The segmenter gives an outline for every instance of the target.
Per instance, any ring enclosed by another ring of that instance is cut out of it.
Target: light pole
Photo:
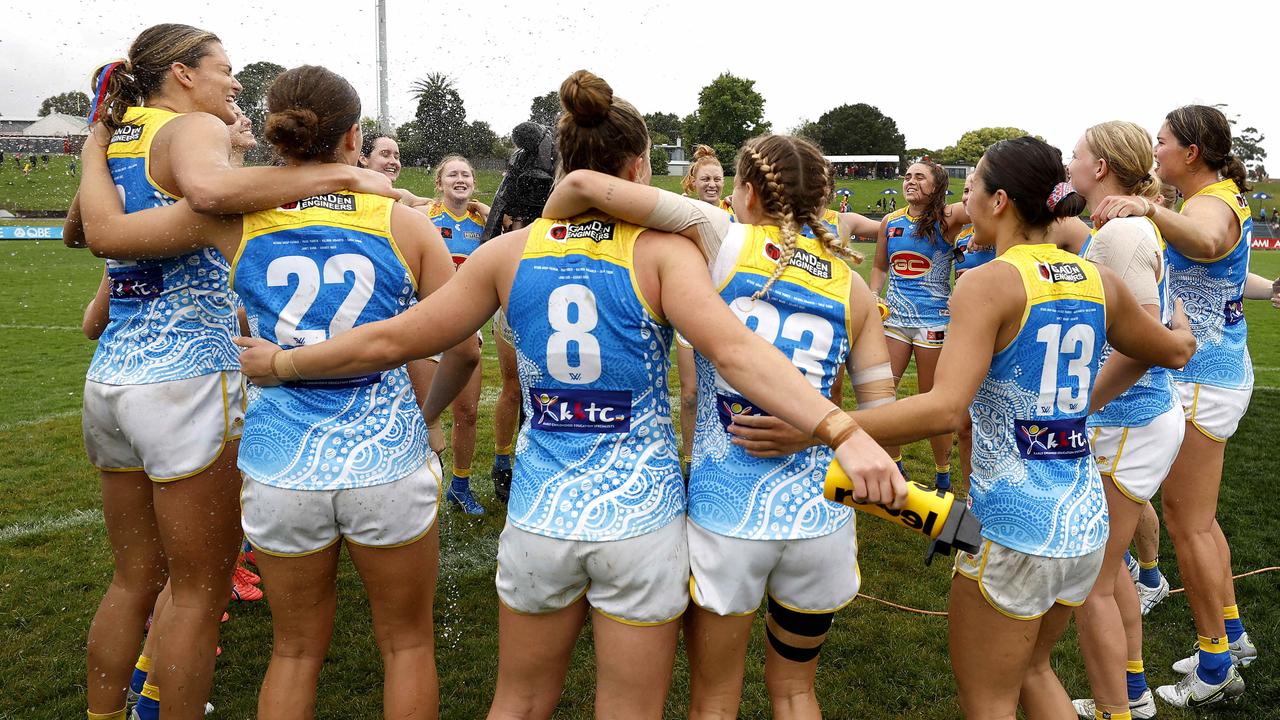
[[[377,65],[378,87],[378,120],[382,132],[388,132],[392,130],[390,121],[388,92],[386,34],[386,15],[385,0],[375,0],[375,18],[377,37]]]

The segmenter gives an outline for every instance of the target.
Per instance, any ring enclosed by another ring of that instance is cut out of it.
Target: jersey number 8
[[[567,384],[587,384],[596,381],[601,375],[602,365],[599,341],[589,333],[597,326],[598,318],[596,297],[588,287],[580,284],[568,284],[556,288],[548,297],[548,321],[553,331],[547,340],[546,357],[548,371],[554,379]],[[571,348],[576,351],[576,363],[571,355]]]

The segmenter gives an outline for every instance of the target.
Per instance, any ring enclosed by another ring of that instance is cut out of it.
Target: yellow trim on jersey
[[[413,274],[391,235],[391,214],[396,201],[390,198],[362,193],[338,192],[316,197],[352,198],[353,211],[335,210],[318,205],[301,209],[288,209],[276,208],[242,215],[241,239],[230,265],[229,282],[233,289],[238,263],[249,241],[265,234],[311,226],[324,226],[353,230],[385,238],[408,272],[416,290],[417,284]],[[299,203],[312,199],[304,198]]]
[[[1195,263],[1208,264],[1222,259],[1234,252],[1244,237],[1243,226],[1246,220],[1250,218],[1251,212],[1238,186],[1230,179],[1224,179],[1206,186],[1191,196],[1188,200],[1202,195],[1216,198],[1223,201],[1236,213],[1240,229],[1237,239],[1226,251],[1215,257],[1207,259],[1187,258]],[[1243,201],[1246,207],[1239,207]]]
[[[486,221],[476,212],[468,210],[462,216],[454,215],[450,209],[441,201],[434,201],[428,212],[428,217],[433,218],[446,215],[455,222],[461,222],[470,219],[484,227]]]
[[[1052,244],[1015,245],[994,259],[1006,263],[1018,270],[1026,296],[1026,302],[1018,328],[1018,334],[1024,329],[1032,308],[1036,305],[1057,300],[1074,299],[1098,303],[1103,307],[1105,320],[1105,294],[1100,273],[1094,264],[1074,254],[1058,249]],[[1075,264],[1081,268],[1085,276],[1084,280],[1076,283],[1046,282],[1039,277],[1039,264],[1051,262]],[[1002,352],[1013,344],[1011,343],[997,352]]]
[[[144,171],[147,182],[157,191],[172,199],[177,200],[182,198],[161,187],[153,178],[150,172],[150,147],[159,130],[172,120],[178,118],[181,114],[160,108],[138,107],[128,107],[122,121],[122,125],[140,126],[141,132],[136,139],[125,142],[109,142],[106,154],[107,158],[127,158],[131,157],[144,159]]]
[[[917,222],[919,218],[913,218],[907,214],[908,208],[904,207],[893,211],[884,216],[884,220],[890,222],[904,216],[909,220],[913,222]]]
[[[838,233],[839,221],[839,213],[835,210],[829,208],[824,211],[821,221],[831,225],[836,226]]]
[[[540,218],[529,226],[530,230],[521,259],[529,259],[577,255],[627,268],[631,285],[636,298],[654,320],[664,325],[669,324],[666,318],[651,306],[641,290],[634,264],[634,245],[646,228],[624,222],[602,214],[591,213],[567,219],[556,219]],[[610,227],[611,238],[596,240],[594,231],[588,226],[597,222],[600,228]],[[582,236],[574,238],[567,237],[567,233],[570,227],[582,228]],[[566,236],[560,239],[552,237],[556,227],[564,228]]]

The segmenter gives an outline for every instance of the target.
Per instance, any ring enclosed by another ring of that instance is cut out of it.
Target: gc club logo
[[[932,261],[926,256],[918,252],[905,250],[896,252],[890,257],[890,265],[894,274],[907,278],[916,278],[927,274],[932,268]]]

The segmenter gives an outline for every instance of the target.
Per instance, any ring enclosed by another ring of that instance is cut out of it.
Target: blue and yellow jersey
[[[239,368],[238,351],[231,339],[238,334],[234,300],[228,286],[229,265],[216,249],[205,249],[172,258],[134,261],[108,259],[107,268],[110,283],[109,320],[87,372],[88,380],[113,385],[135,385],[184,379]],[[150,176],[149,158],[152,141],[163,126],[180,116],[165,109],[129,107],[119,128],[113,134],[107,149],[107,164],[124,204],[126,214],[175,203],[178,198],[162,189]]]
[[[456,216],[441,202],[436,202],[430,208],[428,217],[437,226],[452,257],[456,269],[479,247],[486,221],[477,213],[468,211],[463,217]]]
[[[283,207],[244,215],[242,241],[233,265],[233,283],[246,308],[251,334],[288,348],[319,343],[360,325],[392,317],[408,309],[416,294],[416,284],[389,230],[393,200],[366,194],[337,193],[301,199]],[[366,487],[395,481],[419,469],[428,458],[427,431],[406,371],[402,366],[388,372],[348,378],[302,381],[262,389],[259,397],[248,405],[238,467],[247,475],[269,486],[304,490],[333,490]]]
[[[1171,381],[1170,371],[1160,366],[1153,366],[1127,390],[1112,401],[1089,416],[1088,427],[1143,427],[1173,407],[1177,401]],[[1161,322],[1168,323],[1172,315],[1172,304],[1169,299],[1167,262],[1165,258],[1166,245],[1157,226],[1149,218],[1120,218],[1109,222],[1100,232],[1106,232],[1106,227],[1118,226],[1127,223],[1140,223],[1148,233],[1153,247],[1160,255],[1159,275],[1157,282]],[[1089,252],[1095,237],[1099,231],[1094,229],[1079,253],[1082,258],[1093,260]],[[1104,363],[1113,350],[1109,343],[1104,343],[1100,362]],[[1124,268],[1112,268],[1118,272],[1123,272]]]
[[[1026,554],[1049,557],[1076,557],[1103,547],[1108,536],[1108,511],[1103,486],[1088,444],[1086,421],[1093,381],[1097,374],[1106,331],[1104,293],[1100,273],[1094,265],[1048,244],[1014,246],[995,259],[1017,268],[1027,299],[1020,331],[1007,346],[994,354],[991,366],[970,407],[973,430],[970,506],[983,525],[983,537]]]
[[[977,251],[970,248],[974,234],[973,225],[967,225],[956,238],[954,253],[954,274],[957,279],[962,276],[964,272],[973,269],[993,260],[997,256],[994,246]]]
[[[1173,297],[1182,299],[1191,329],[1198,343],[1196,354],[1181,371],[1174,371],[1174,380],[1232,389],[1247,389],[1253,386],[1253,369],[1247,346],[1247,328],[1243,307],[1244,286],[1249,272],[1250,246],[1253,224],[1247,201],[1233,181],[1228,179],[1209,185],[1191,197],[1208,196],[1220,199],[1236,212],[1240,225],[1240,233],[1236,244],[1221,256],[1203,261],[1188,258],[1171,245],[1167,249],[1170,291]]]
[[[707,530],[728,536],[750,539],[796,539],[828,535],[850,521],[851,509],[823,498],[824,477],[834,453],[823,445],[780,458],[755,458],[733,443],[727,430],[734,414],[764,414],[729,385],[703,355],[697,354],[698,408],[689,490],[689,517]],[[734,225],[720,250],[722,258],[731,255],[730,262],[714,264],[720,296],[746,325],[789,357],[816,390],[827,396],[850,347],[848,300],[850,295],[852,271],[843,261],[833,256],[817,240],[800,237],[788,266],[763,299],[750,299],[766,283],[782,254],[777,226]]]
[[[726,211],[729,215],[731,222],[737,222],[735,212],[729,199],[725,198],[720,200],[719,205],[721,209]]]
[[[684,487],[670,413],[667,379],[673,330],[645,304],[632,263],[635,240],[645,230],[596,213],[566,220],[540,219],[532,224],[506,306],[506,316],[514,335],[526,418],[516,443],[516,463],[508,508],[508,521],[526,531],[555,538],[591,541],[617,540],[659,530],[684,512]]]
[[[821,222],[826,226],[833,236],[839,237],[839,212],[828,208],[824,210]],[[811,238],[816,237],[811,228],[807,224],[801,228],[801,233],[804,237]]]
[[[887,286],[884,300],[890,309],[888,325],[906,328],[932,327],[949,324],[948,300],[951,292],[951,277],[954,258],[952,245],[945,240],[939,227],[934,228],[922,237],[916,237],[917,218],[907,215],[907,207],[888,214],[885,228],[888,259]]]

